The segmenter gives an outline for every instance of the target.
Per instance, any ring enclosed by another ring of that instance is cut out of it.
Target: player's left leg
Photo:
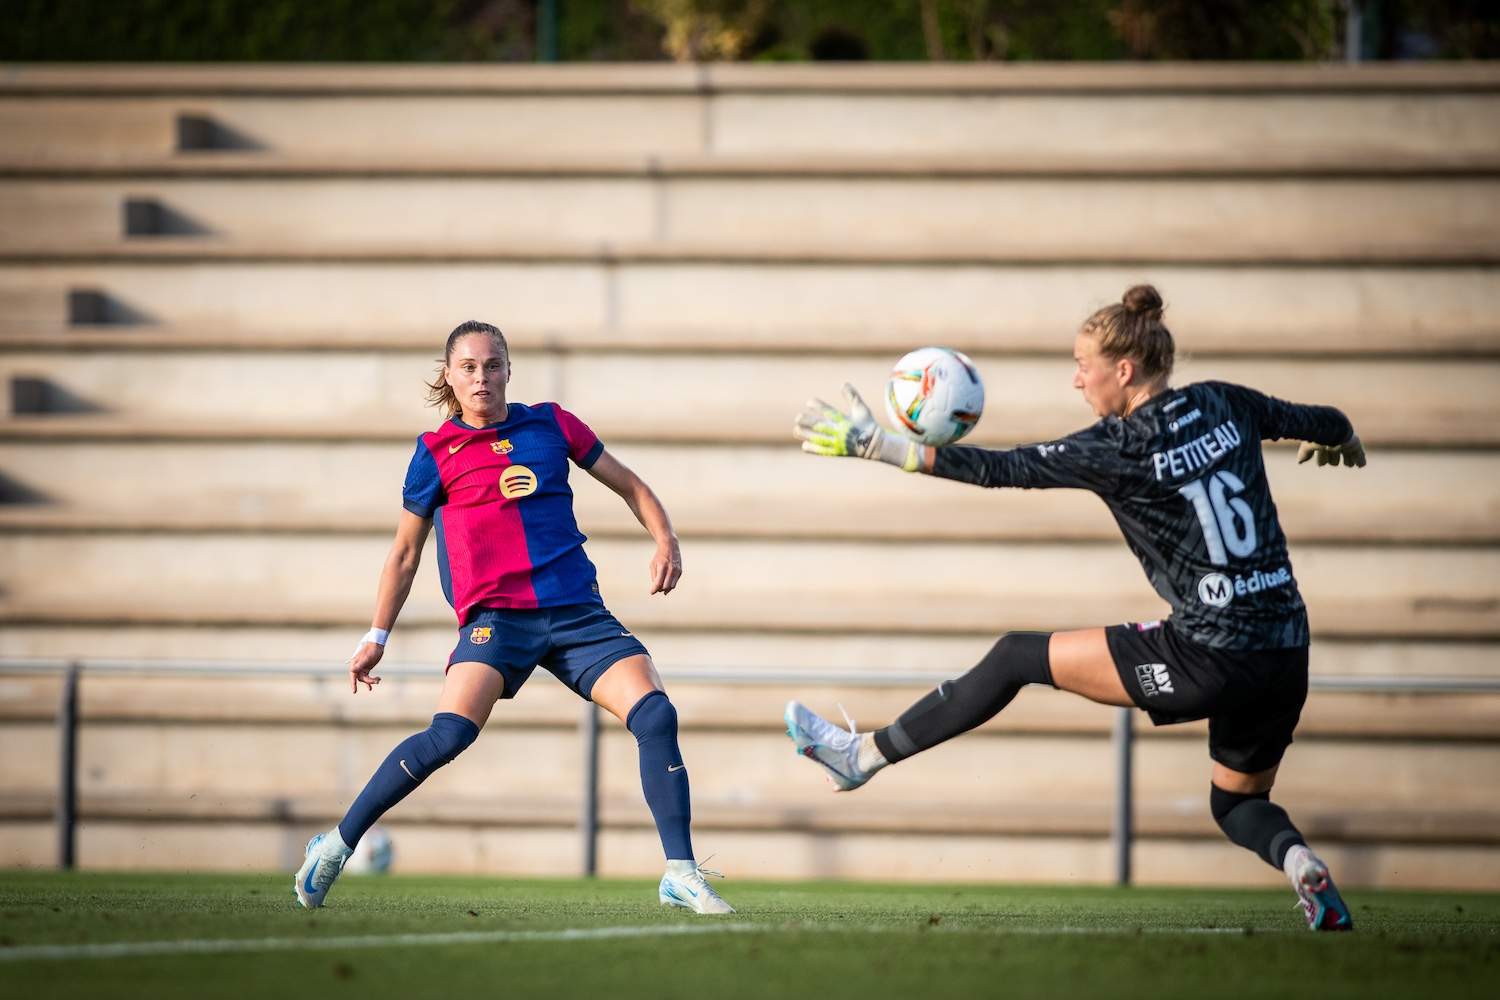
[[[648,654],[640,653],[617,660],[596,679],[588,693],[591,700],[621,720],[636,739],[643,793],[655,821],[667,861],[667,868],[659,887],[660,903],[691,909],[699,913],[733,913],[733,908],[707,883],[693,853],[691,841],[691,802],[688,773],[678,745],[678,717]]]

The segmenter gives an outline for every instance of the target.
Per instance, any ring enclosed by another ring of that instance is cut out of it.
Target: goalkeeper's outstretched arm
[[[933,467],[934,449],[888,431],[881,427],[855,388],[846,382],[843,389],[849,404],[848,414],[816,398],[809,401],[795,423],[794,433],[802,442],[802,449],[809,453],[827,457],[855,457],[884,462],[910,472],[930,473]]]
[[[1075,488],[1108,491],[1116,485],[1118,463],[1111,460],[1119,447],[1101,424],[1056,441],[1012,449],[991,449],[954,445],[939,448],[923,445],[881,427],[856,390],[848,383],[843,387],[851,410],[847,413],[816,398],[808,402],[793,428],[805,452],[828,457],[855,457],[885,462],[911,472],[920,472],[984,487]]]

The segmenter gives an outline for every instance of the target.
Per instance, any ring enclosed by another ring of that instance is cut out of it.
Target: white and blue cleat
[[[315,835],[307,844],[304,863],[294,877],[294,890],[300,905],[309,909],[321,907],[332,885],[342,871],[353,852],[344,842],[336,829]]]
[[[866,783],[872,775],[859,766],[859,753],[861,737],[851,720],[847,731],[826,720],[794,699],[787,704],[784,713],[787,734],[794,743],[797,753],[821,765],[827,777],[838,791],[850,791]]]
[[[687,909],[699,914],[731,914],[735,912],[734,908],[724,901],[707,881],[704,875],[711,875],[722,878],[722,873],[702,868],[696,861],[669,861],[667,870],[660,881],[658,897],[660,905]]]
[[[1297,863],[1293,883],[1310,930],[1315,931],[1349,931],[1353,929],[1352,916],[1336,888],[1324,863],[1309,851],[1305,851]]]

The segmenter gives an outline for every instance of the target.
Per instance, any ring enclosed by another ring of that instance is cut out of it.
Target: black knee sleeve
[[[1053,685],[1047,649],[1051,633],[1015,632],[1004,635],[974,668],[957,679],[945,681],[902,714],[896,722],[874,734],[876,745],[889,762],[894,763],[978,726],[1006,707],[1020,689],[1029,682]]]
[[[1271,866],[1280,870],[1287,853],[1292,847],[1306,843],[1284,809],[1269,801],[1269,792],[1245,794],[1226,791],[1211,784],[1210,809],[1217,823],[1231,841],[1256,853]]]

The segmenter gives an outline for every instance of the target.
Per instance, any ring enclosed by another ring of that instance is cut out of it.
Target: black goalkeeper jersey
[[[1162,392],[1125,418],[1110,417],[1059,440],[1002,451],[954,445],[937,449],[933,475],[988,487],[1083,488],[1098,494],[1111,511],[1156,592],[1172,607],[1171,623],[1186,637],[1206,646],[1229,649],[1275,649],[1308,645],[1308,624],[1265,473],[1259,441],[1292,438],[1330,445],[1346,443],[1354,433],[1348,420],[1337,408],[1289,403],[1245,387],[1221,382],[1204,382]]]

